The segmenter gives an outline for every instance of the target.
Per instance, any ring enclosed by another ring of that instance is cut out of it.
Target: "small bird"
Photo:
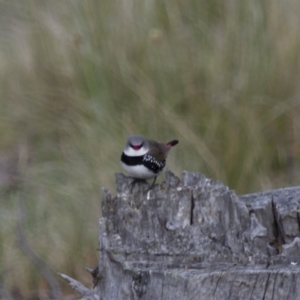
[[[166,159],[171,148],[177,144],[178,144],[178,140],[173,140],[167,143],[162,143],[155,141],[146,139],[140,135],[133,135],[128,138],[125,147],[121,156],[121,163],[123,168],[129,175],[137,180],[144,180],[154,178],[154,180],[150,188],[151,189],[154,185],[157,177],[162,171],[166,164]]]

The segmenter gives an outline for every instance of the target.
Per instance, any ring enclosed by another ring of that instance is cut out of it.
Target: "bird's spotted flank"
[[[164,160],[161,162],[159,162],[151,156],[146,154],[143,158],[143,162],[144,166],[151,170],[156,174],[162,171],[166,164],[166,160]]]

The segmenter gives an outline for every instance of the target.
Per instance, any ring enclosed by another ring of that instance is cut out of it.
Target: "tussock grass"
[[[97,224],[101,211],[100,187],[104,186],[114,191],[114,173],[120,171],[119,160],[123,145],[129,133],[138,133],[163,141],[175,138],[180,139],[180,144],[172,150],[167,166],[179,176],[182,170],[198,171],[223,182],[240,193],[298,184],[299,162],[299,52],[300,4],[296,1],[263,0],[250,2],[201,0],[175,1],[127,1],[22,1],[0,2],[3,14],[0,55],[0,145],[2,156],[14,154],[23,180],[27,213],[24,231],[31,246],[55,272],[64,272],[89,284],[90,280],[80,266],[97,264]],[[1,194],[0,267],[7,291],[17,286],[24,294],[45,289],[47,285],[16,244],[16,215],[19,192],[18,185],[12,185]]]

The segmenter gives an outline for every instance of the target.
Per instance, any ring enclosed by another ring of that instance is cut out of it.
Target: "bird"
[[[133,135],[128,138],[121,156],[121,164],[124,170],[132,177],[137,181],[142,181],[154,178],[154,180],[150,188],[151,189],[154,185],[156,181],[157,177],[163,170],[166,164],[166,160],[169,152],[172,147],[178,144],[178,140],[173,140],[169,142],[165,143],[161,143],[156,141],[147,139],[140,135]]]

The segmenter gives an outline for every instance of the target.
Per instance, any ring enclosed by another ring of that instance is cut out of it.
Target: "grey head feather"
[[[134,146],[134,145],[138,146],[143,145],[141,146],[145,149],[149,149],[149,141],[142,136],[140,135],[133,135],[129,137],[126,143],[125,148],[128,149],[130,147]]]

